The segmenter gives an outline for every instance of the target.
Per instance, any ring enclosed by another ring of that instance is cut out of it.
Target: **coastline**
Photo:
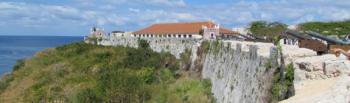
[[[0,74],[0,82],[1,82],[3,77],[10,75],[12,72],[12,71],[8,72],[4,72],[3,74]],[[12,69],[11,68],[11,70],[12,70]]]
[[[0,35],[0,55],[1,61],[0,59],[1,68],[0,77],[3,77],[4,74],[7,74],[12,72],[13,68],[17,61],[18,60],[25,58],[31,57],[32,56],[37,52],[44,50],[48,48],[54,48],[58,46],[64,45],[76,42],[80,42],[83,40],[83,36],[50,36],[30,35],[26,36],[14,35],[11,36],[7,35]]]

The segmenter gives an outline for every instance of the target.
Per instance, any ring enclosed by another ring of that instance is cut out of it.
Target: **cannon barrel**
[[[347,45],[350,44],[350,42],[346,42],[341,40],[336,39],[324,36],[318,33],[311,31],[307,31],[307,32],[310,36],[324,40],[328,42],[328,43],[335,44]]]
[[[305,36],[299,33],[294,31],[287,30],[283,33],[293,36],[302,40],[310,40],[313,38],[306,36]]]

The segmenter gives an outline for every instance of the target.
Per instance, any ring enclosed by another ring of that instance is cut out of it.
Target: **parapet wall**
[[[200,40],[198,39],[180,38],[140,38],[141,39],[146,40],[149,42],[150,46],[150,48],[157,52],[163,52],[161,51],[169,52],[174,55],[178,58],[180,58],[181,53],[182,53],[187,49],[194,51],[193,50],[193,49],[197,49],[200,44]],[[110,46],[115,46],[119,45],[133,47],[137,48],[138,46],[138,42],[139,38],[133,38],[135,37],[131,37],[127,38],[106,38],[102,40],[102,41],[97,44],[101,45]]]

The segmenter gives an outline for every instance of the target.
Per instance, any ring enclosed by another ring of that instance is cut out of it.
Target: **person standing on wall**
[[[346,56],[349,61],[350,59],[350,52],[347,52],[342,49],[336,48],[337,49],[333,49],[333,50],[338,58],[339,54],[340,56],[340,53]]]

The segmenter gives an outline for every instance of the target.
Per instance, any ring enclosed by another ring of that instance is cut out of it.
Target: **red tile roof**
[[[133,33],[138,34],[187,34],[185,33],[189,34],[198,33],[202,30],[202,26],[207,26],[208,28],[212,28],[216,25],[212,22],[190,22],[186,23],[168,23],[154,24],[148,27],[135,32]],[[228,29],[222,28],[220,28],[219,31],[220,33],[227,34],[237,34],[237,33],[232,31]]]

